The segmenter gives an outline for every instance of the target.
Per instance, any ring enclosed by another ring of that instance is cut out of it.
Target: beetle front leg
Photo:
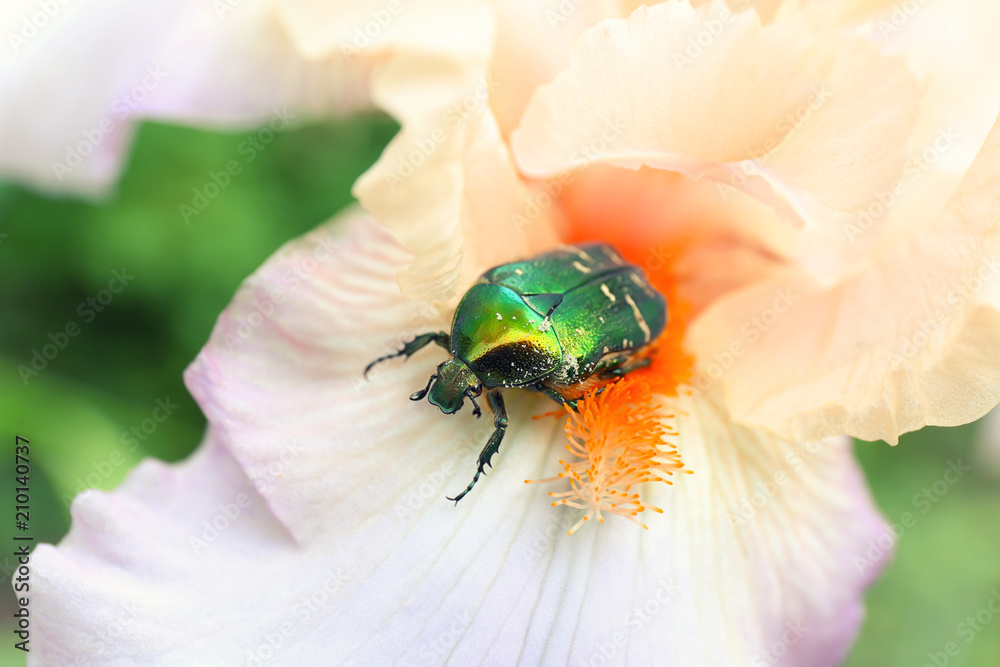
[[[488,442],[479,455],[477,471],[472,481],[464,491],[454,498],[446,498],[457,503],[472,490],[486,466],[492,467],[490,462],[493,455],[497,453],[504,436],[508,423],[508,419],[502,394],[499,390],[492,390],[487,395],[487,400],[494,415],[494,425],[495,429]]]
[[[405,345],[400,351],[382,356],[367,365],[364,371],[364,376],[367,377],[369,371],[377,364],[383,361],[402,356],[409,357],[424,347],[433,342],[447,350],[450,350],[450,338],[448,334],[443,332],[421,334]]]

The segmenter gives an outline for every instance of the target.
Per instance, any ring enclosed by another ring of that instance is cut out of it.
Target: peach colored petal
[[[957,425],[980,417],[1000,401],[1000,352],[992,342],[1000,333],[1000,313],[982,302],[1000,270],[999,196],[995,187],[1000,174],[1000,129],[996,126],[947,207],[930,222],[914,228],[907,239],[880,247],[866,265],[828,289],[794,268],[717,301],[690,329],[690,341],[709,374],[723,383],[729,407],[738,419],[797,439],[844,432],[862,438],[895,441],[899,434],[928,424]]]
[[[836,25],[822,26],[822,12],[784,10],[766,27],[752,10],[733,14],[720,0],[693,9],[678,1],[636,10],[627,21],[607,21],[586,33],[576,47],[570,69],[536,94],[511,142],[519,166],[528,176],[546,178],[594,161],[632,168],[645,165],[718,180],[721,187],[737,187],[775,207],[787,221],[803,229],[802,244],[806,267],[825,279],[846,270],[859,254],[843,235],[844,219],[898,179],[907,159],[907,146],[918,108],[920,89],[901,58],[889,59],[864,40],[839,34]],[[838,246],[824,253],[815,250],[833,240]]]
[[[386,58],[398,54],[431,55],[460,59],[471,58],[491,46],[488,38],[484,43],[482,29],[492,30],[492,10],[487,0],[427,0],[420,2],[365,0],[343,0],[336,2],[325,2],[321,0],[276,0],[277,12],[288,27],[298,47],[307,58],[322,58],[336,53],[349,60],[360,58]]]
[[[638,8],[627,20],[606,21],[585,33],[574,49],[569,70],[538,91],[512,141],[520,168],[531,177],[545,177],[596,159],[622,166],[684,167],[694,173],[705,163],[732,162],[759,157],[774,148],[793,127],[780,125],[784,116],[806,101],[831,68],[834,56],[828,40],[805,34],[803,19],[776,27],[762,28],[754,12],[733,13],[720,0],[694,10],[682,1]],[[588,156],[583,150],[597,137],[604,138],[606,146]],[[697,42],[703,32],[707,47]],[[644,63],[659,63],[657,68],[644,67]]]
[[[925,93],[911,141],[910,155],[897,186],[888,191],[874,192],[851,226],[845,228],[855,242],[870,246],[878,236],[879,228],[869,229],[862,215],[876,213],[887,203],[893,207],[883,224],[886,235],[905,234],[915,221],[925,220],[927,213],[944,207],[977,154],[992,127],[1000,106],[1000,72],[992,68],[969,68],[970,62],[994,62],[1000,60],[1000,43],[991,37],[1000,29],[1000,5],[982,0],[956,0],[952,2],[929,2],[904,5],[897,3],[871,18],[866,33],[873,39],[884,41],[889,49],[904,56],[924,83]]]
[[[429,57],[399,56],[382,66],[372,82],[375,102],[401,121],[402,128],[375,165],[358,179],[353,191],[359,202],[415,255],[414,260],[399,272],[399,285],[405,295],[429,302],[444,302],[453,297],[459,280],[472,280],[475,272],[468,267],[496,264],[528,253],[553,239],[547,224],[521,225],[517,216],[528,202],[488,102],[493,90],[502,84],[492,79],[486,68],[487,49],[482,50],[482,62]]]
[[[781,5],[789,0],[726,0],[727,4],[732,11],[740,11],[752,8],[760,15],[763,22],[767,23],[771,21]],[[691,0],[691,6],[698,7],[712,1],[713,0]],[[643,3],[634,2],[634,7],[638,6]],[[808,4],[808,0],[806,0],[800,4]]]
[[[882,57],[877,47],[851,43],[851,48],[840,53],[832,70],[817,90],[807,109],[796,109],[794,126],[782,142],[762,161],[765,168],[783,176],[791,187],[808,194],[819,203],[833,209],[852,210],[869,200],[873,190],[897,177],[907,156],[908,143],[918,110],[919,87],[901,60]]]
[[[720,296],[766,277],[789,261],[796,250],[796,235],[767,207],[743,193],[722,193],[710,182],[689,180],[676,173],[644,167],[635,171],[597,164],[573,173],[572,178],[547,184],[548,189],[560,188],[558,200],[562,235],[570,241],[603,240],[612,244],[653,276],[663,274],[664,280],[676,287],[676,296],[696,314]]]
[[[538,2],[534,0],[503,0],[495,3],[497,22],[496,42],[491,63],[491,71],[496,80],[502,83],[491,97],[491,105],[505,139],[517,125],[523,112],[536,88],[550,81],[569,64],[569,55],[572,46],[583,31],[607,18],[619,18],[627,15],[614,0],[591,0],[581,3],[562,0],[554,2]]]

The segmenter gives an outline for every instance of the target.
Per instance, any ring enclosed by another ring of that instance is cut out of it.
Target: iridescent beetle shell
[[[454,315],[450,334],[443,332],[422,334],[398,352],[375,360],[365,370],[386,359],[411,355],[431,342],[447,349],[452,357],[441,364],[424,389],[413,394],[411,400],[427,398],[447,415],[459,410],[467,397],[473,402],[475,415],[481,414],[475,399],[485,391],[494,415],[495,431],[479,456],[479,467],[471,484],[453,500],[457,501],[470,491],[500,446],[507,423],[501,389],[518,388],[541,392],[556,401],[575,407],[575,401],[589,389],[599,387],[649,363],[651,346],[667,324],[667,300],[652,287],[641,268],[625,262],[611,246],[595,243],[560,248],[527,260],[502,265],[485,272],[461,299]]]

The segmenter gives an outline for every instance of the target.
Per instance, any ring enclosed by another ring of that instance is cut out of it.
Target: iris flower
[[[134,119],[167,118],[210,124],[260,122],[283,104],[313,116],[375,106],[400,121],[401,131],[354,187],[360,205],[279,250],[240,288],[185,378],[210,423],[200,450],[182,464],[144,461],[114,493],[86,492],[74,501],[72,530],[62,543],[34,551],[35,664],[503,664],[836,665],[846,656],[863,617],[862,593],[887,563],[895,539],[871,499],[848,437],[889,440],[926,424],[956,425],[979,418],[1000,401],[1000,317],[996,297],[1000,79],[967,63],[995,62],[998,10],[985,2],[671,2],[635,8],[613,3],[325,3],[292,0],[142,5],[76,3],[4,73],[1,86],[23,95],[4,109],[2,167],[40,185],[91,191],[113,181]],[[582,240],[605,240],[643,269],[670,300],[670,321],[648,373],[584,402],[580,415],[545,415],[554,405],[534,393],[507,392],[511,426],[489,473],[457,507],[443,498],[465,488],[493,424],[406,400],[445,358],[435,347],[362,376],[364,366],[419,333],[447,330],[457,298],[488,267]],[[598,525],[592,478],[572,487],[565,477],[602,446],[613,460],[633,440],[664,467],[655,478],[623,482],[644,512],[605,512]],[[76,168],[56,176],[50,163],[146,71],[147,61],[169,72]],[[16,134],[12,121],[77,96],[74,120],[40,136]],[[25,81],[56,60],[78,88],[30,88]],[[82,43],[88,57],[64,61]],[[83,68],[110,74],[77,80]],[[160,12],[148,30],[135,20]]]

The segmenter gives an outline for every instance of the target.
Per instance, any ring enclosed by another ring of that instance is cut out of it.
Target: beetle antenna
[[[433,382],[438,376],[438,374],[431,375],[425,388],[414,393],[410,395],[410,400],[415,401],[422,400],[426,396],[429,391],[430,387]]]

